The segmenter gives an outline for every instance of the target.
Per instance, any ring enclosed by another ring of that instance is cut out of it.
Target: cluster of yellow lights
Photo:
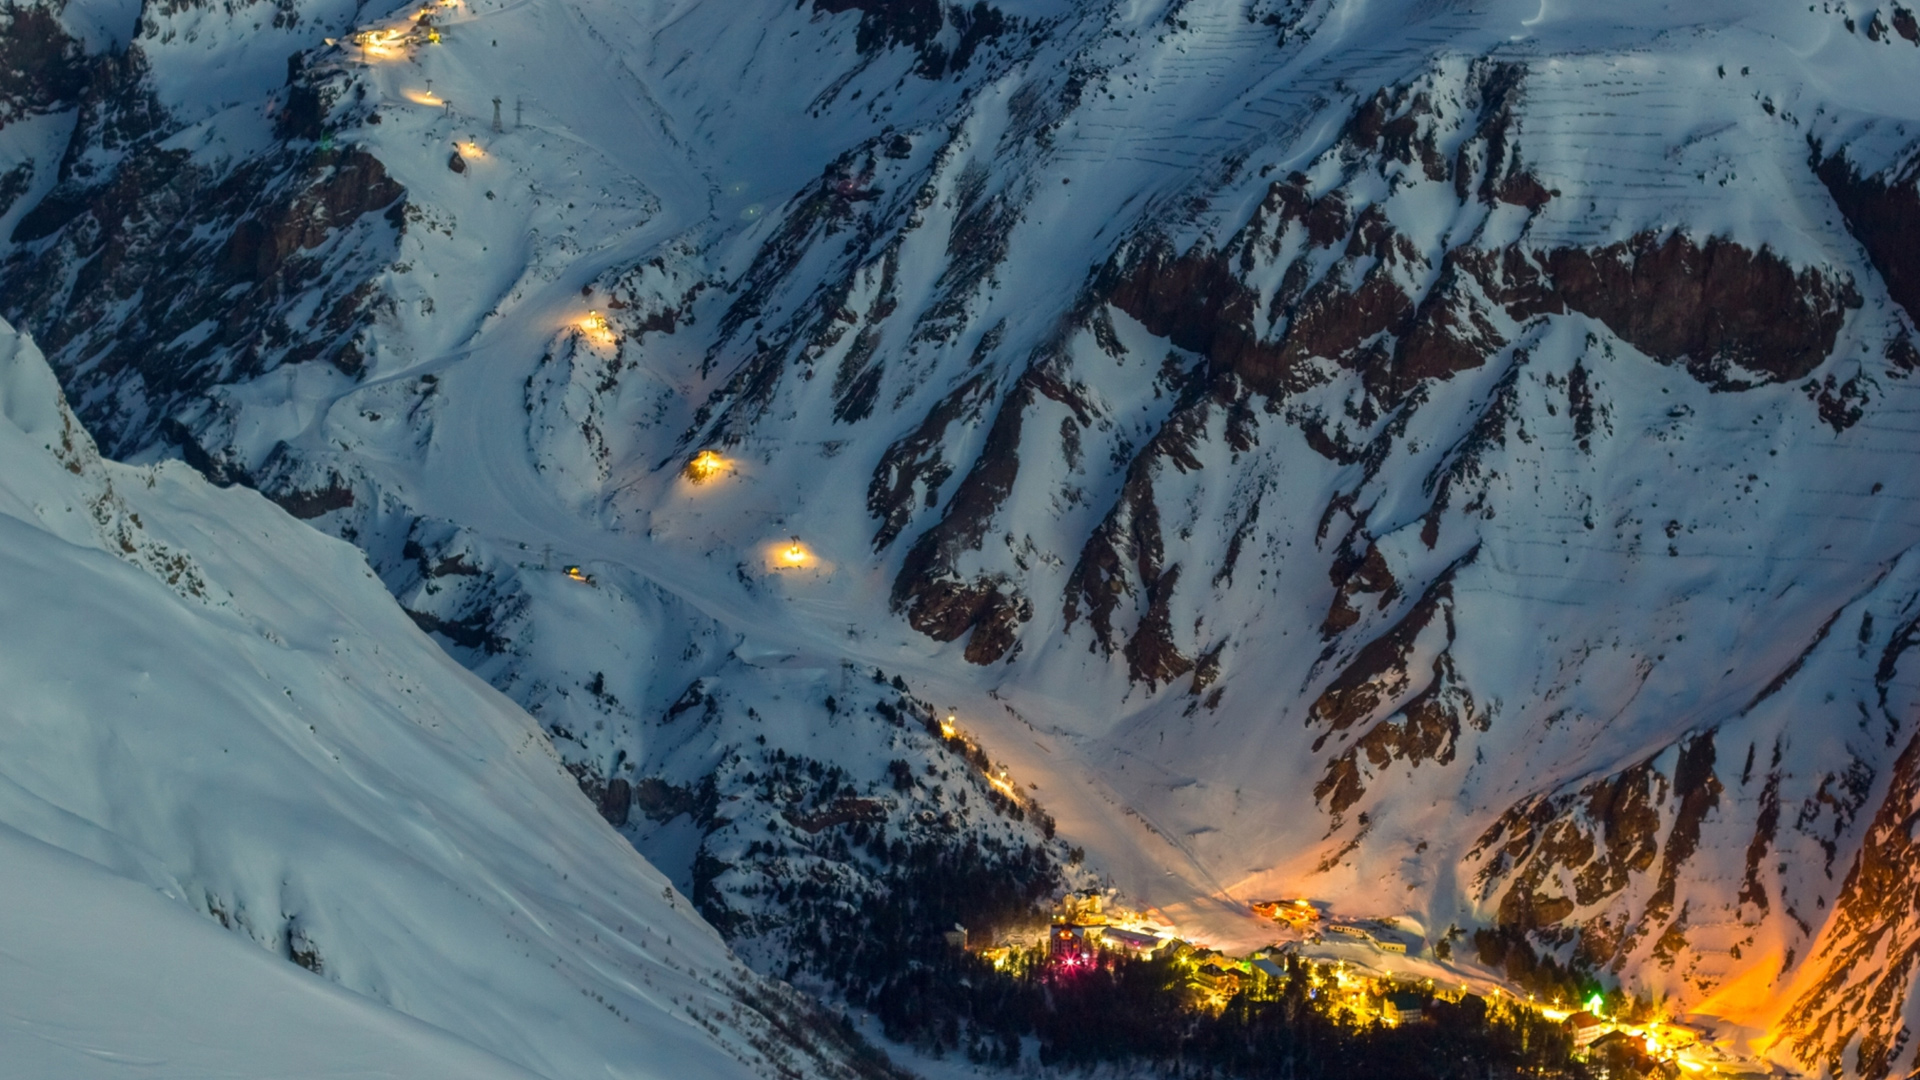
[[[691,483],[702,484],[719,476],[728,466],[727,460],[712,449],[699,451],[685,466],[684,474]]]
[[[788,546],[780,550],[780,559],[786,566],[800,566],[808,562],[811,556],[800,540],[799,536],[793,536]]]
[[[393,59],[405,56],[405,41],[409,31],[405,28],[390,28],[386,29],[363,31],[354,35],[351,41],[362,49],[362,55],[369,59]]]
[[[456,144],[457,148],[463,157],[471,159],[485,157],[486,153],[484,149],[470,139]]]
[[[1017,790],[1011,782],[1006,768],[1001,767],[996,770],[988,770],[983,773],[984,779],[997,790],[1010,799],[1018,798]],[[939,729],[943,739],[954,739],[960,737],[956,715],[951,713],[939,721]]]
[[[586,313],[577,323],[577,329],[590,340],[597,344],[610,346],[617,340],[606,318],[595,309]]]

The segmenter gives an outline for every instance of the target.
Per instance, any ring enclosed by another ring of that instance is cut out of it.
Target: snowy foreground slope
[[[282,959],[236,939],[208,920],[88,861],[36,842],[6,826],[0,837],[7,873],[0,877],[0,930],[8,971],[0,986],[0,1036],[5,1038],[8,1073],[23,1077],[243,1076],[247,1075],[525,1078],[533,1075],[445,1033],[307,975]]]
[[[858,1075],[838,1044],[811,1034],[805,1011],[743,970],[688,903],[599,819],[525,714],[464,671],[406,621],[352,548],[309,530],[251,491],[217,489],[180,464],[137,469],[102,461],[67,409],[38,350],[7,326],[0,333],[0,607],[6,638],[0,661],[0,1037],[7,1076],[761,1077]]]
[[[1040,847],[1033,813],[994,801],[924,727],[948,708],[1095,867],[1193,932],[1257,941],[1240,901],[1295,894],[1445,932],[1496,926],[1757,1039],[1784,1063],[1878,1079],[1914,1068],[1920,963],[1920,754],[1911,652],[1920,635],[1915,309],[1920,309],[1920,20],[1904,5],[1206,0],[461,1],[422,7],[73,3],[8,9],[26,66],[3,89],[0,308],[41,337],[79,411],[118,455],[183,459],[356,543],[417,624],[541,721],[577,782],[767,970],[784,967],[780,903],[798,880],[868,879],[840,833],[871,826]],[[705,484],[682,469],[703,448],[727,457]],[[799,756],[833,785],[773,782]]]

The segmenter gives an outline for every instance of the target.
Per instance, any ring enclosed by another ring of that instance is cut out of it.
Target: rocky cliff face
[[[1426,926],[1493,927],[1708,1015],[1777,1033],[1782,1059],[1876,1078],[1911,1068],[1912,973],[1889,959],[1911,916],[1896,902],[1911,716],[1900,697],[1919,528],[1906,425],[1915,368],[1914,123],[1882,91],[1920,74],[1906,9],[1712,10],[1683,25],[1650,4],[1583,16],[1499,3],[1462,7],[1284,2],[700,5],[642,12],[588,2],[467,3],[420,30],[414,8],[362,24],[415,35],[388,57],[325,46],[346,15],[296,7],[290,71],[251,61],[245,94],[201,95],[177,46],[192,31],[253,57],[244,17],[154,8],[119,52],[44,37],[19,109],[74,117],[57,181],[24,198],[0,274],[8,311],[43,334],[85,415],[124,452],[176,453],[362,545],[415,621],[542,718],[585,787],[660,852],[694,822],[685,865],[745,932],[780,943],[783,875],[813,858],[849,897],[879,886],[853,845],[811,839],[953,814],[955,832],[1014,845],[1005,814],[962,812],[926,787],[889,788],[887,694],[837,712],[846,670],[904,672],[915,694],[954,710],[1124,886],[1207,921],[1206,897],[1307,893]],[[743,839],[727,796],[782,805],[794,849]],[[830,796],[765,786],[801,758],[835,778]],[[745,745],[776,715],[795,742]],[[688,690],[714,709],[692,737]]]

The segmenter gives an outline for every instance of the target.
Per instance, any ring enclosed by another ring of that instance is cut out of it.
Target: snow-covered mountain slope
[[[295,1077],[532,1077],[529,1073],[442,1032],[301,972],[284,960],[237,940],[206,919],[98,866],[0,826],[0,846],[9,873],[0,877],[0,939],[4,939],[8,974],[0,983],[0,1032],[5,1034],[8,1073],[20,1076],[86,1078],[276,1075]]]
[[[814,792],[768,793],[766,772],[802,750],[865,801],[886,793],[892,760],[952,771],[952,746],[886,721],[873,668],[960,722],[1133,895],[1224,936],[1251,932],[1224,901],[1302,892],[1443,931],[1494,925],[1771,1040],[1781,1059],[1877,1078],[1913,1067],[1913,709],[1903,700],[1915,602],[1912,434],[1920,24],[1902,5],[1206,0],[734,3],[462,0],[427,8],[145,6],[122,54],[82,27],[112,20],[79,2],[34,23],[41,74],[8,88],[3,168],[20,175],[0,298],[45,340],[75,401],[118,453],[182,457],[357,542],[416,621],[541,719],[581,781],[627,827],[719,912],[794,869],[712,810],[724,789],[848,875]],[[915,782],[864,814],[903,829],[947,796]],[[705,447],[727,459],[703,484],[682,467]],[[998,831],[1009,816],[963,813],[954,829]]]
[[[0,927],[0,1023],[9,1075],[410,1075],[705,1077],[854,1076],[873,1069],[791,994],[751,975],[675,889],[597,817],[532,720],[446,656],[398,611],[355,549],[308,529],[252,491],[216,488],[178,462],[145,469],[104,462],[63,402],[53,375],[30,342],[5,327],[0,352],[0,606],[7,644],[0,651],[0,837],[8,868]]]

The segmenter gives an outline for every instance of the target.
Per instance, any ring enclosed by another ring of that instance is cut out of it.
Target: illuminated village
[[[1672,1018],[1649,1002],[1589,986],[1584,999],[1572,1000],[1567,990],[1536,994],[1451,966],[1452,945],[1427,942],[1398,919],[1335,915],[1324,902],[1298,897],[1253,901],[1247,911],[1274,924],[1273,944],[1244,955],[1233,955],[1189,938],[1160,912],[1129,909],[1112,889],[1079,889],[1056,899],[1047,923],[986,935],[957,924],[941,936],[948,950],[1017,983],[1043,985],[1054,997],[1069,997],[1082,983],[1127,982],[1131,973],[1145,975],[1161,1002],[1159,1022],[1191,1027],[1258,1028],[1263,1011],[1317,1017],[1330,1033],[1346,1032],[1354,1039],[1411,1037],[1472,1029],[1518,1037],[1517,1075],[1563,1075],[1597,1080],[1694,1075],[1756,1077],[1780,1075],[1777,1068],[1741,1053],[1711,1029]],[[938,719],[938,736],[1010,802],[1023,798],[1004,766],[995,765],[950,711]]]
[[[1354,1033],[1403,1031],[1410,1035],[1468,1024],[1521,1033],[1552,1049],[1516,1074],[1592,1077],[1773,1076],[1778,1069],[1734,1051],[1708,1029],[1668,1018],[1619,994],[1591,993],[1585,1001],[1549,1003],[1472,975],[1470,982],[1444,982],[1395,961],[1424,950],[1393,936],[1392,919],[1335,921],[1314,901],[1295,899],[1255,902],[1252,911],[1275,922],[1281,941],[1245,956],[1234,956],[1186,939],[1163,919],[1113,903],[1110,892],[1080,891],[1060,899],[1043,936],[1028,935],[985,946],[957,927],[947,935],[950,946],[965,949],[998,972],[1059,988],[1126,966],[1158,966],[1171,996],[1193,1024],[1231,1024],[1304,995],[1309,1007],[1334,1029]],[[1359,945],[1373,955],[1335,958]]]

